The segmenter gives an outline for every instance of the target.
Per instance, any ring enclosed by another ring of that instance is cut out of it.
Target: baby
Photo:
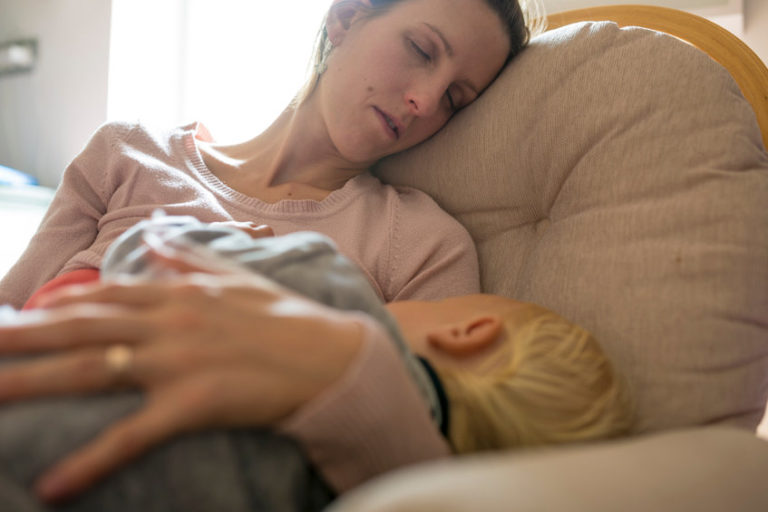
[[[631,411],[624,384],[594,338],[583,329],[545,308],[496,295],[482,294],[453,297],[438,301],[401,301],[384,305],[360,269],[339,253],[331,240],[319,233],[303,232],[276,237],[264,237],[262,227],[252,229],[205,224],[190,217],[157,217],[141,222],[118,239],[106,254],[102,269],[103,278],[128,274],[154,276],[171,270],[160,262],[163,252],[172,251],[174,258],[186,261],[187,271],[222,272],[255,271],[284,286],[337,309],[366,311],[384,325],[420,389],[439,427],[457,453],[604,438],[625,433],[630,427]]]
[[[631,411],[622,382],[595,340],[586,331],[544,308],[494,295],[459,296],[433,302],[405,301],[384,305],[360,269],[337,251],[329,238],[309,232],[255,239],[243,229],[201,223],[192,218],[158,216],[133,227],[117,239],[104,258],[100,276],[107,280],[127,274],[155,278],[182,272],[232,273],[257,271],[278,284],[336,308],[365,311],[383,325],[424,397],[424,404],[456,453],[578,441],[619,435],[630,429]],[[152,510],[195,510],[220,509],[225,502],[229,510],[319,510],[333,498],[333,493],[306,460],[301,447],[287,438],[263,429],[195,434],[179,438],[152,450],[149,454],[90,491],[68,507],[68,511],[128,510],[155,505]],[[142,404],[142,395],[132,392],[90,396],[26,401],[0,407],[0,492],[13,484],[20,493],[42,470]]]

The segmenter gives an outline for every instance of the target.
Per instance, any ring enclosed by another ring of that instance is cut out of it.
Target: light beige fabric
[[[631,440],[507,455],[487,455],[467,458],[462,462],[442,462],[400,471],[363,486],[346,495],[326,512],[732,512],[765,512],[768,508],[768,488],[765,484],[765,476],[768,471],[768,443],[742,430],[717,427],[692,429],[653,435]]]
[[[540,35],[473,106],[460,113],[444,131],[417,148],[381,163],[380,172],[385,181],[415,186],[429,193],[468,228],[478,246],[484,290],[547,306],[591,330],[627,377],[636,398],[639,416],[638,431],[727,421],[756,426],[768,393],[768,161],[753,112],[726,71],[699,51],[669,36],[638,28],[620,29],[612,23],[583,23]]]

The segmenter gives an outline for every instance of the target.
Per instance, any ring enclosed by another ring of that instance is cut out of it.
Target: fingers
[[[153,331],[151,325],[141,316],[135,312],[99,304],[88,304],[61,308],[54,310],[42,310],[33,312],[32,322],[21,321],[10,325],[0,326],[0,355],[28,354],[100,345],[111,345],[116,343],[134,344],[148,338]]]
[[[200,289],[215,283],[215,280],[197,275],[181,276],[171,279],[159,279],[151,281],[141,277],[131,276],[121,276],[109,282],[104,282],[81,285],[75,285],[51,292],[46,298],[44,307],[49,308],[80,304],[112,304],[128,308],[143,309],[154,308],[171,300],[175,300],[187,294],[194,289]],[[170,261],[174,261],[172,256],[166,256]]]
[[[275,233],[271,227],[267,225],[259,225],[250,227],[246,232],[254,239],[261,238],[270,237],[274,237]]]
[[[151,394],[146,406],[138,412],[112,425],[102,434],[79,450],[67,456],[43,474],[34,485],[40,499],[50,503],[57,503],[71,499],[111,473],[165,441],[178,434],[200,430],[205,427],[219,426],[222,422],[219,406],[221,400],[219,395],[221,376],[214,373],[179,382]],[[260,396],[264,394],[264,388],[253,391]],[[241,413],[247,414],[249,407],[240,407]],[[223,380],[228,380],[232,377],[227,372]]]
[[[98,282],[81,285],[74,285],[55,290],[41,298],[40,307],[47,308],[56,308],[68,305],[85,303],[120,304],[124,306],[139,307],[152,307],[167,297],[163,292],[164,288],[153,283],[130,277],[126,277],[109,283]]]
[[[176,410],[169,403],[151,402],[149,406],[110,427],[100,436],[78,451],[66,457],[42,475],[35,485],[36,492],[41,499],[50,503],[66,501],[88,488],[116,469],[141,455],[154,446],[169,438],[180,430]]]
[[[47,396],[62,396],[80,393],[96,392],[120,388],[137,383],[138,371],[133,368],[133,350],[123,345],[116,345],[103,349],[94,349],[80,350],[67,354],[9,363],[0,369],[0,403]]]
[[[45,375],[38,384],[0,382],[0,390],[20,385],[31,393],[65,393],[69,390],[95,390],[118,383],[133,382],[148,393],[147,405],[137,413],[115,424],[86,446],[62,460],[43,475],[36,485],[36,492],[47,502],[59,502],[75,496],[118,468],[160,443],[179,433],[220,426],[234,427],[268,424],[284,417],[318,392],[317,379],[312,375],[302,379],[303,373],[287,372],[280,359],[273,361],[254,348],[253,339],[226,350],[215,344],[201,342],[183,345],[184,350],[178,350],[178,343],[171,341],[138,347],[130,357],[116,355],[114,366],[110,372],[108,353],[103,350],[90,349],[81,353],[81,361],[70,360],[63,356],[54,357],[58,362],[34,361],[22,364],[33,369],[32,375]],[[115,379],[115,371],[119,371],[121,378]]]
[[[17,322],[0,326],[0,356],[119,344],[140,345],[161,337],[183,339],[208,335],[208,331],[221,323],[220,317],[228,312],[233,299],[243,295],[260,304],[273,300],[265,285],[252,276],[209,276],[201,274],[188,274],[171,281],[143,284],[121,285],[117,284],[94,287],[58,297],[51,308],[19,313]],[[138,305],[151,307],[132,307]]]
[[[81,349],[59,353],[55,355],[9,362],[0,368],[0,403],[44,397],[111,391],[128,388],[159,389],[169,382],[183,381],[190,376],[200,385],[205,384],[205,372],[219,371],[221,375],[227,375],[228,369],[242,362],[249,352],[224,350],[207,343],[180,344],[166,341],[155,344],[140,346],[116,344],[105,347]],[[191,403],[187,403],[189,410],[195,410],[200,398],[195,398]],[[208,401],[216,405],[220,398]],[[196,396],[202,395],[198,389]]]
[[[259,225],[253,222],[249,221],[242,222],[238,221],[225,221],[221,222],[213,222],[212,225],[221,225],[231,227],[243,231],[254,239],[275,236],[273,229],[268,225],[263,224]]]

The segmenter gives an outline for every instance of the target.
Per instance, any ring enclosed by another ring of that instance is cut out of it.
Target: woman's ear
[[[502,332],[503,324],[501,317],[494,315],[484,315],[474,317],[468,320],[455,323],[436,328],[427,333],[427,342],[433,348],[451,357],[460,359],[473,356],[483,351],[495,343]]]
[[[370,0],[334,0],[328,12],[326,20],[326,29],[329,41],[336,47],[343,41],[344,37],[354,21],[360,17],[370,5]]]

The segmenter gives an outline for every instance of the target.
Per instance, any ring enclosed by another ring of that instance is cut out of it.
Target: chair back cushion
[[[768,397],[768,159],[753,111],[726,70],[702,52],[670,36],[636,27],[620,28],[609,22],[568,25],[537,37],[472,106],[459,113],[443,131],[416,148],[382,161],[376,170],[384,181],[423,189],[466,226],[478,246],[483,290],[546,306],[593,332],[628,380],[637,404],[638,432],[722,421],[755,427]]]

